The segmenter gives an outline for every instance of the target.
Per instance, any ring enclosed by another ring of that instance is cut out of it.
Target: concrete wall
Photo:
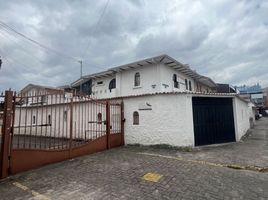
[[[137,143],[145,145],[158,144],[167,144],[175,146],[193,146],[194,142],[193,126],[192,113],[192,101],[190,95],[154,95],[150,96],[141,97],[133,98],[128,98],[124,99],[125,109],[125,116],[126,120],[125,125],[125,144],[133,144]],[[133,125],[133,112],[138,110],[139,116],[139,125]],[[145,110],[150,108],[152,110]]]
[[[166,144],[174,146],[194,146],[194,130],[193,125],[192,94],[160,94],[156,95],[150,95],[135,97],[124,98],[125,130],[125,140],[126,144],[134,144],[138,143],[143,145]],[[15,127],[20,123],[22,128],[15,128],[15,129],[15,134],[34,134],[48,136],[52,133],[52,136],[59,137],[69,137],[70,127],[70,108],[69,104],[63,104],[61,105],[33,106],[27,109],[27,118],[26,116],[26,107],[18,108],[16,109]],[[82,103],[74,102],[73,130],[74,138],[83,138],[86,132],[88,139],[95,136],[97,134],[96,130],[100,130],[105,131],[105,124],[89,123],[92,121],[96,122],[98,113],[102,113],[102,120],[106,120],[106,116],[105,104],[101,107],[94,105],[94,101],[90,102]],[[252,108],[245,102],[236,97],[228,96],[233,99],[233,103],[236,137],[237,142],[246,132],[250,126],[249,119],[252,115]],[[111,132],[115,132],[121,128],[119,127],[121,119],[119,114],[120,110],[111,113],[111,123],[112,127]],[[34,114],[36,117],[36,124],[39,125],[48,123],[48,115],[51,115],[51,126],[36,127],[31,120]],[[133,114],[136,110],[139,114],[139,125],[133,125]],[[221,97],[216,95],[210,95],[212,97]],[[202,95],[208,97],[209,95]],[[19,109],[21,113],[19,115]]]
[[[144,145],[165,144],[176,146],[194,146],[194,130],[193,125],[192,102],[192,94],[182,94],[166,95],[155,95],[139,97],[127,98],[124,99],[125,109],[125,116],[126,120],[125,125],[125,140],[126,144],[136,144],[136,143]],[[250,127],[249,119],[252,115],[252,107],[245,102],[236,97],[229,97],[233,99],[234,118],[236,135],[236,141],[240,140]],[[133,125],[133,114],[136,110],[139,114],[139,125]],[[221,96],[211,96],[211,98],[216,97],[223,97]]]
[[[234,116],[236,135],[236,141],[239,141],[243,135],[247,132],[250,127],[250,118],[252,115],[252,108],[249,107],[248,103],[247,103],[236,97],[234,98],[233,99],[233,106]]]

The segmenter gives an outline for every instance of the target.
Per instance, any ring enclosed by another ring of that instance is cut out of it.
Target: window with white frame
[[[140,74],[138,71],[136,74],[135,72],[134,81],[134,85],[135,87],[140,86]]]
[[[111,93],[112,89],[116,88],[116,79],[115,78],[111,80],[109,84],[109,89]]]
[[[173,78],[174,88],[179,88],[179,84],[177,76],[177,74],[173,74]]]
[[[185,81],[185,89],[188,90],[188,82],[186,78]]]
[[[33,115],[32,122],[34,124],[36,124],[36,117],[37,116]]]
[[[192,91],[192,84],[190,80],[189,81],[189,90]]]
[[[133,125],[139,125],[139,113],[136,111],[134,111],[133,114]]]

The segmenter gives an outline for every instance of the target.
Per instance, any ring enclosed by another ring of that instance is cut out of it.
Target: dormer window
[[[185,89],[188,90],[188,82],[186,78],[185,81]]]
[[[136,74],[135,72],[134,81],[134,85],[135,87],[140,86],[140,74],[138,71]]]
[[[109,87],[110,93],[112,89],[116,88],[116,79],[115,78],[111,80],[109,84]]]
[[[179,83],[177,79],[177,75],[175,74],[173,74],[173,78],[174,88],[179,88]]]

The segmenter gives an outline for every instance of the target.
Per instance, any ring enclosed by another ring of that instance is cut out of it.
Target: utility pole
[[[80,80],[81,78],[80,87],[80,91],[82,94],[82,60],[81,60],[77,62],[81,63],[80,64]]]

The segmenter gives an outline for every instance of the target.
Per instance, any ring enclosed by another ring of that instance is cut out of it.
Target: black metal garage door
[[[222,143],[231,142],[235,141],[235,133],[233,111],[232,98],[223,98],[201,97],[193,97],[192,101],[193,105],[193,118],[194,126],[195,144],[196,146],[200,145],[204,145]]]

